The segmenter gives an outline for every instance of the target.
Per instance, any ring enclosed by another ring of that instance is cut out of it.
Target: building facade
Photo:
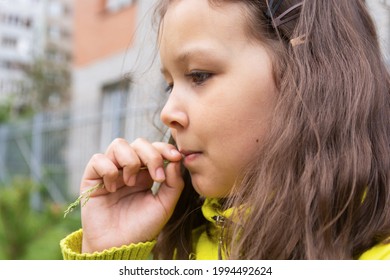
[[[71,117],[73,125],[69,140],[69,155],[70,185],[74,192],[77,191],[79,182],[88,159],[95,153],[104,151],[112,140],[119,137],[132,141],[139,136],[152,140],[159,140],[163,136],[160,132],[161,125],[156,114],[159,105],[164,97],[160,92],[162,80],[157,61],[158,57],[156,49],[156,30],[152,25],[153,9],[156,1],[104,0],[85,0],[75,2],[73,80],[71,111]]]
[[[27,1],[17,0],[15,1],[1,1],[0,4],[0,101],[9,98],[13,94],[23,93],[23,82],[25,78],[25,69],[32,61],[35,50],[34,42],[38,41],[37,35],[38,19],[42,16],[43,8],[41,1]]]
[[[72,10],[73,0],[14,0],[12,1],[0,1],[0,102],[12,102],[12,106],[17,109],[41,99],[43,104],[59,105],[57,103],[62,102],[63,97],[70,93],[60,93],[62,87],[56,86],[64,75],[64,71],[70,73],[72,54]],[[37,75],[40,70],[44,76],[40,81],[34,80]],[[69,85],[71,80],[67,79],[62,85]],[[56,71],[61,64],[62,72]],[[37,84],[43,85],[36,89]]]
[[[67,107],[71,96],[71,76],[73,56],[73,6],[74,0],[40,0],[44,2],[44,15],[41,21],[42,46],[39,49],[43,51],[38,57],[39,62],[43,63],[43,73],[45,77],[45,88],[39,87],[42,110],[58,109],[60,107]]]

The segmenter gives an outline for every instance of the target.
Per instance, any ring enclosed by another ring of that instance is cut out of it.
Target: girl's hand
[[[97,154],[93,156],[87,165],[81,182],[80,191],[82,192],[99,183],[103,182],[105,187],[94,192],[81,211],[83,232],[82,251],[91,253],[114,247],[153,240],[160,232],[171,216],[184,186],[180,171],[180,165],[181,155],[173,145],[160,142],[150,143],[143,139],[138,139],[130,144],[123,139],[115,139],[104,154]],[[153,181],[162,182],[158,192],[155,196],[151,190]],[[164,159],[170,161],[164,171]]]

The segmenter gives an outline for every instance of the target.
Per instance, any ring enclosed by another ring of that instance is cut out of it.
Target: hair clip
[[[296,9],[301,7],[303,4],[303,2],[302,2],[295,5],[294,5],[281,14],[276,18],[273,21],[274,26],[275,28],[292,20],[298,17],[299,17],[299,12],[296,13],[287,17],[285,17]],[[279,3],[281,2],[280,0]]]
[[[284,0],[278,0],[274,6],[274,0],[271,0],[269,1],[268,10],[266,14],[268,17],[272,19],[274,16],[279,7]]]
[[[294,47],[302,44],[305,43],[306,39],[306,35],[302,35],[291,39],[290,42],[291,46]]]

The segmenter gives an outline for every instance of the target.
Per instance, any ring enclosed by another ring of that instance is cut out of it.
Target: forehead
[[[160,27],[160,50],[169,45],[170,50],[172,47],[186,49],[181,55],[180,53],[181,58],[186,58],[187,54],[191,52],[196,53],[194,44],[210,49],[216,50],[221,47],[239,42],[248,41],[246,27],[245,12],[243,8],[245,4],[227,1],[218,1],[219,4],[212,4],[207,0],[182,0],[170,2]]]
[[[237,31],[243,32],[246,20],[245,20],[247,13],[244,8],[246,6],[241,2],[218,1],[219,4],[213,4],[208,0],[182,0],[178,1],[177,0],[171,2],[168,6],[162,22],[161,28],[164,29],[164,26],[168,25],[172,26],[176,29],[185,28],[187,32],[193,33],[201,29],[196,27],[208,26],[207,30],[211,31],[215,29],[228,29],[230,32]]]

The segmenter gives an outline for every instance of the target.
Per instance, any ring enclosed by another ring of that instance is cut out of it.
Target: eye
[[[213,74],[208,72],[199,71],[195,71],[185,75],[187,76],[185,77],[189,77],[195,85],[201,85],[205,82],[210,78],[211,78]]]
[[[173,88],[173,83],[168,84],[165,88],[165,92],[168,94],[170,94],[172,92]]]

